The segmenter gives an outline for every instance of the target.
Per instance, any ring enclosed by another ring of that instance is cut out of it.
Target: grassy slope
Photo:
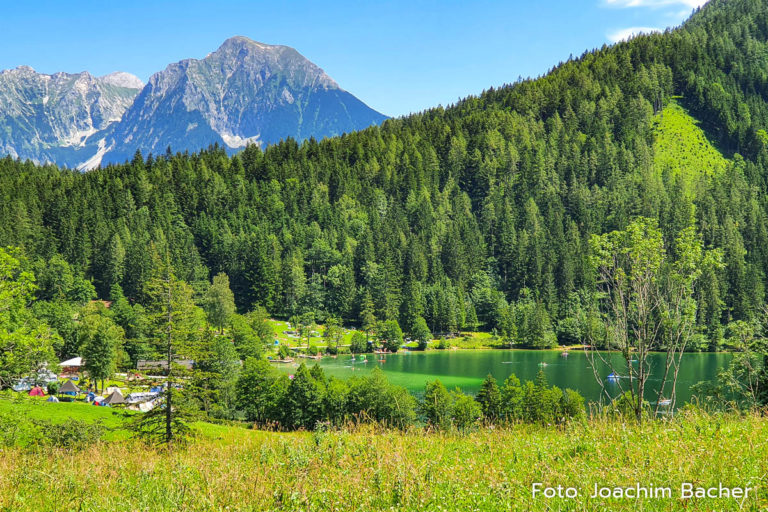
[[[54,403],[46,402],[44,398],[27,397],[16,395],[2,395],[0,399],[0,415],[7,414],[20,418],[49,420],[54,423],[64,423],[74,419],[86,422],[93,422],[100,421],[106,429],[105,440],[110,441],[123,441],[131,438],[131,431],[125,424],[127,415],[138,414],[121,408],[99,407],[82,402],[64,402]],[[217,425],[198,421],[193,427],[204,437],[216,437],[233,429]],[[9,399],[8,396],[16,396],[18,399]]]
[[[591,422],[562,429],[519,425],[506,429],[480,431],[465,436],[411,432],[375,432],[372,428],[336,433],[271,433],[221,427],[215,435],[203,436],[186,449],[170,454],[130,442],[114,442],[77,452],[4,450],[0,459],[0,510],[144,510],[148,511],[207,510],[531,510],[561,509],[596,510],[736,510],[739,504],[733,500],[588,500],[595,482],[607,486],[640,484],[672,487],[676,497],[681,481],[702,485],[761,485],[757,497],[744,503],[743,510],[757,510],[768,505],[765,480],[768,469],[768,420],[759,417],[711,416],[689,413],[671,422],[653,422],[640,426],[614,421]],[[579,487],[583,497],[577,500],[532,500],[530,490],[532,482]]]
[[[654,116],[653,122],[654,144],[654,163],[657,170],[662,171],[669,168],[672,175],[681,175],[688,191],[698,177],[715,175],[724,171],[729,162],[710,142],[703,131],[698,125],[698,121],[692,117],[677,103],[672,101],[659,113]]]

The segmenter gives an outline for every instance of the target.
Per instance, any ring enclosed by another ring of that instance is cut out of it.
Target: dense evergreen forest
[[[231,158],[218,146],[195,154],[136,155],[131,162],[85,173],[5,159],[0,160],[0,247],[19,246],[37,277],[37,316],[65,330],[66,304],[96,297],[147,305],[146,286],[167,253],[177,276],[203,297],[213,276],[226,273],[240,313],[259,307],[271,315],[285,318],[310,313],[318,322],[333,317],[349,324],[396,319],[407,334],[425,321],[433,334],[478,329],[493,330],[524,347],[599,340],[603,323],[594,307],[596,282],[589,256],[589,236],[625,228],[636,217],[656,218],[667,242],[694,225],[706,248],[722,250],[723,266],[706,269],[696,291],[698,311],[694,349],[713,350],[728,345],[730,324],[753,322],[765,303],[768,261],[768,0],[713,0],[678,29],[645,36],[569,59],[541,78],[517,82],[462,101],[332,139],[299,143],[290,139],[262,150],[253,145]],[[724,158],[717,168],[681,151],[679,159],[694,158],[684,166],[656,157],[662,134],[654,129],[673,104],[689,113]],[[127,322],[126,337],[139,336],[141,329]],[[78,348],[58,347],[58,357],[69,357]]]

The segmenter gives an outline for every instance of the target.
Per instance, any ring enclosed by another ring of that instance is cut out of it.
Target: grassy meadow
[[[450,348],[467,349],[501,348],[503,344],[501,340],[486,332],[462,332],[460,336],[448,339],[447,344]],[[292,336],[284,333],[291,330],[287,321],[274,319],[266,320],[272,328],[275,340],[290,347],[306,347],[308,338],[304,337],[300,340],[294,335]],[[319,348],[323,348],[327,345],[324,336],[325,324],[316,324],[314,331],[319,335],[310,337],[310,344],[315,345]],[[346,326],[340,343],[341,347],[348,346],[354,333],[362,331]],[[429,343],[429,348],[437,349],[440,344],[440,340],[436,338]],[[417,342],[411,341],[404,344],[410,348],[417,348]]]
[[[692,193],[696,181],[703,176],[710,177],[722,173],[730,163],[710,141],[699,125],[699,121],[694,118],[677,102],[671,101],[658,113],[654,117],[652,125],[654,138],[654,166],[659,172],[668,170],[672,176],[680,176],[688,192]]]
[[[616,420],[593,420],[558,428],[518,424],[502,429],[481,429],[467,434],[426,432],[420,428],[403,432],[364,426],[340,431],[281,433],[205,424],[197,427],[198,436],[186,447],[170,451],[149,447],[123,434],[81,449],[0,447],[0,510],[37,511],[81,510],[85,511],[358,510],[761,510],[768,506],[768,421],[761,416],[712,415],[693,410],[680,413],[674,420],[637,424]],[[114,410],[71,404],[22,404],[0,400],[0,411],[56,416],[69,412],[73,417],[109,419]],[[673,499],[589,499],[595,483],[605,486],[651,485],[672,487]],[[681,482],[704,486],[718,485],[758,487],[755,495],[744,501],[729,499],[679,499]],[[532,483],[577,487],[581,496],[576,499],[532,499]]]

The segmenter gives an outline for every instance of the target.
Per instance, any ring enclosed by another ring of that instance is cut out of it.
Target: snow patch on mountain
[[[261,145],[261,142],[259,140],[259,135],[244,138],[239,136],[225,133],[219,133],[226,145],[233,149],[246,147],[248,144],[252,144]]]
[[[118,71],[99,77],[98,80],[107,84],[130,89],[142,89],[145,84],[135,75],[125,72],[120,72]]]
[[[77,165],[77,169],[83,171],[89,171],[94,169],[100,166],[102,160],[108,149],[106,145],[106,140],[102,138],[99,141],[97,147],[97,152],[92,157],[85,161]]]

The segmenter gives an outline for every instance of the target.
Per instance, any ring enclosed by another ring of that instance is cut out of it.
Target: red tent
[[[40,386],[35,386],[29,391],[28,395],[31,396],[45,396],[45,392],[44,391]]]

